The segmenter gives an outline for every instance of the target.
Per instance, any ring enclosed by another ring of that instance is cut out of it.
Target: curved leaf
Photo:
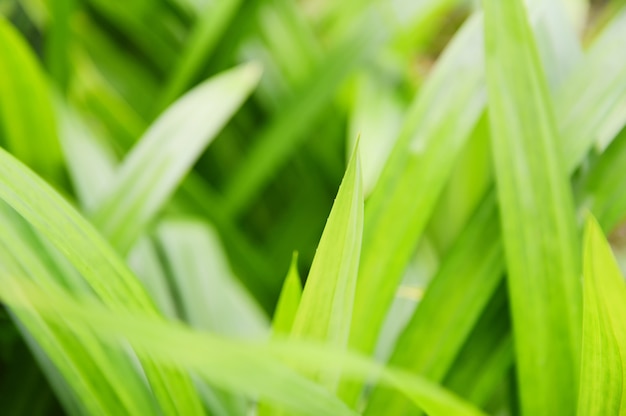
[[[195,332],[173,323],[156,320],[140,314],[116,314],[95,304],[79,303],[59,290],[53,289],[44,292],[16,277],[5,276],[5,284],[0,289],[0,297],[13,307],[28,310],[35,309],[63,325],[67,325],[78,333],[95,329],[97,334],[107,338],[124,337],[132,343],[140,354],[147,353],[166,362],[172,362],[201,374],[208,380],[217,385],[252,395],[256,395],[301,414],[310,415],[328,414],[337,415],[351,415],[356,414],[324,389],[289,369],[282,362],[294,362],[309,369],[330,371],[340,366],[345,376],[354,379],[363,379],[373,375],[379,376],[382,382],[401,390],[433,416],[457,415],[462,416],[479,416],[483,413],[446,391],[422,378],[400,370],[386,368],[361,355],[309,341],[275,340],[267,344],[254,344],[222,338],[211,334]]]
[[[55,118],[46,80],[33,53],[17,31],[0,16],[0,142],[18,158],[47,180],[56,185],[62,184],[63,170],[63,161],[60,147],[56,134]]]
[[[170,107],[165,112],[148,130],[123,162],[115,179],[106,192],[104,200],[92,216],[93,221],[115,247],[125,254],[144,228],[172,194],[205,148],[215,137],[252,91],[259,80],[261,69],[255,64],[246,64],[214,77],[192,90]]]
[[[0,149],[0,198],[12,207],[71,263],[105,304],[116,310],[140,310],[156,316],[158,313],[151,298],[147,294],[141,284],[115,252],[91,225],[43,181],[5,151]],[[201,404],[188,376],[174,370],[157,366],[148,359],[143,362],[145,370],[165,414],[203,414]]]

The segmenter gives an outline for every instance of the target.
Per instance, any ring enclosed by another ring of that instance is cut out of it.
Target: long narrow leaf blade
[[[392,301],[403,272],[421,236],[455,160],[484,108],[485,98],[480,19],[476,15],[463,26],[439,62],[438,66],[420,92],[412,108],[407,115],[407,120],[377,184],[367,202],[362,259],[356,297],[351,346],[369,352],[373,350],[386,313]],[[426,184],[419,194],[415,194],[416,184]]]
[[[61,148],[57,139],[55,118],[46,80],[33,54],[16,30],[0,16],[0,142],[18,158],[50,182],[57,185],[61,183],[63,171]]]
[[[578,364],[580,345],[580,292],[578,255],[578,240],[571,193],[568,188],[566,172],[557,152],[558,136],[546,83],[522,1],[484,0],[489,117],[492,130],[492,146],[495,164],[512,310],[518,368],[522,413],[528,415],[573,414],[577,395]]]
[[[141,310],[154,315],[158,314],[153,301],[147,294],[141,284],[111,247],[94,228],[61,197],[36,175],[5,151],[0,148],[0,198],[16,211],[53,246],[67,258],[105,304],[117,310]],[[170,368],[164,368],[157,366],[148,359],[143,363],[154,392],[166,414],[203,414],[202,406],[188,376]]]
[[[281,291],[272,322],[272,330],[274,334],[281,334],[285,335],[290,333],[297,313],[302,296],[302,285],[297,268],[298,255],[294,254],[291,265]]]
[[[626,288],[623,277],[600,227],[590,214],[586,220],[584,243],[584,253],[583,328],[580,395],[578,405],[578,415],[620,415],[626,412],[626,368],[624,364],[626,358]]]
[[[144,135],[122,164],[115,182],[111,186],[103,202],[93,215],[93,221],[108,238],[111,243],[122,252],[126,252],[147,224],[171,195],[204,149],[208,145],[256,86],[260,76],[260,68],[255,64],[246,64],[212,78],[183,97],[165,112]]]
[[[445,373],[447,364],[458,353],[458,349],[471,326],[498,284],[503,279],[505,268],[500,237],[499,216],[495,194],[492,189],[487,195],[443,261],[437,275],[430,284],[426,293],[403,335],[399,340],[391,364],[402,366],[407,366],[436,380]],[[626,47],[626,27],[617,20],[593,45],[585,58],[558,90],[555,103],[561,135],[561,150],[566,156],[565,161],[571,175],[581,163],[584,155],[592,146],[595,136],[590,131],[605,131],[609,121],[604,116],[608,111],[612,112],[617,102],[626,98],[626,93],[616,94],[626,88],[626,80],[620,73],[626,74],[626,59],[615,60],[616,43]],[[618,190],[622,181],[622,153],[626,154],[626,134],[622,133],[605,152],[593,168],[585,185],[582,207],[589,207],[600,220],[611,207],[616,209],[609,220],[600,221],[605,229],[610,229],[626,211],[626,203],[615,203],[625,199],[611,197],[620,194]],[[571,91],[578,91],[579,100],[571,101]],[[604,68],[612,63],[610,77]],[[454,287],[459,289],[450,294],[446,287]],[[445,342],[445,348],[431,347]],[[427,336],[430,341],[425,344],[422,339]],[[376,400],[384,404],[388,399]]]
[[[339,347],[346,347],[349,335],[360,254],[363,225],[363,195],[360,165],[357,145],[350,161],[317,249],[294,321],[291,333],[294,337],[312,340],[325,341]],[[325,382],[330,386],[338,381],[336,376],[324,376],[331,378]]]
[[[71,331],[47,321],[45,316],[18,310],[15,315],[18,320],[52,361],[58,370],[73,389],[73,392],[90,412],[155,414],[156,410],[141,377],[133,371],[132,363],[125,354],[120,352],[119,347],[103,344],[94,336],[85,335],[79,342]],[[61,278],[57,275],[58,271],[50,265],[43,248],[21,218],[4,203],[0,203],[0,246],[3,274],[26,274],[38,287],[45,288],[58,283]]]
[[[197,221],[169,220],[161,223],[157,230],[158,242],[171,277],[171,284],[180,301],[179,307],[185,320],[192,326],[199,329],[227,335],[245,338],[263,338],[267,332],[268,325],[267,318],[259,306],[232,273],[216,233],[204,224]]]
[[[209,380],[225,388],[237,390],[247,394],[257,394],[300,414],[311,415],[327,414],[338,415],[356,415],[333,395],[287,368],[282,362],[298,362],[306,367],[328,370],[341,367],[346,375],[353,379],[363,379],[373,374],[378,375],[385,384],[400,389],[432,416],[479,416],[484,414],[464,401],[425,379],[397,369],[388,369],[363,356],[315,342],[275,340],[268,344],[254,344],[222,338],[212,334],[195,332],[175,324],[149,318],[144,315],[115,314],[94,304],[79,302],[55,288],[45,292],[13,276],[4,276],[4,284],[0,293],[0,298],[14,307],[28,311],[34,309],[54,320],[71,327],[78,332],[96,329],[98,334],[108,339],[123,337],[133,344],[140,353],[149,353],[167,362],[174,362],[204,376]],[[161,340],[155,345],[154,338]]]

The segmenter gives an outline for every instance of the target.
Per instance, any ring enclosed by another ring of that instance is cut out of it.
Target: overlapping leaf
[[[117,310],[140,310],[156,314],[154,303],[136,278],[108,244],[88,222],[37,176],[4,151],[0,151],[0,198],[14,209],[39,233],[74,266],[104,303]],[[197,395],[188,377],[176,371],[156,366],[148,360],[143,364],[160,404],[166,413],[188,412],[192,414],[202,413],[201,406]]]
[[[43,177],[57,186],[62,184],[63,167],[61,150],[56,133],[56,127],[52,104],[45,77],[37,64],[35,57],[19,34],[7,21],[0,17],[0,97],[0,143],[17,157]]]
[[[420,378],[399,370],[384,368],[363,357],[321,344],[312,342],[276,341],[266,345],[257,345],[230,340],[205,333],[197,333],[177,325],[152,319],[144,315],[124,315],[112,316],[110,311],[95,305],[78,302],[57,289],[50,289],[46,293],[16,277],[4,276],[4,284],[0,296],[14,307],[25,311],[34,310],[48,315],[50,319],[66,325],[81,334],[95,325],[100,336],[116,339],[122,336],[134,345],[140,354],[148,353],[167,362],[173,362],[201,374],[207,379],[228,389],[236,389],[250,395],[258,395],[294,411],[307,415],[326,414],[349,415],[356,414],[322,388],[299,376],[282,363],[283,360],[301,363],[309,368],[320,368],[328,370],[341,366],[345,375],[359,379],[377,373],[385,383],[401,390],[432,415],[482,415],[483,413],[442,389]],[[152,341],[156,338],[161,341],[156,344]]]
[[[500,237],[499,217],[494,193],[490,191],[444,259],[437,275],[429,286],[424,298],[397,345],[390,363],[410,367],[435,379],[440,379],[448,368],[478,316],[504,275],[505,268]],[[602,116],[618,109],[620,100],[626,99],[626,94],[615,94],[626,84],[620,74],[626,69],[626,60],[616,60],[613,52],[616,44],[624,45],[624,27],[618,19],[592,46],[587,56],[578,64],[569,78],[557,88],[555,108],[562,137],[562,152],[570,156],[565,161],[570,173],[582,162],[584,154],[591,148],[598,136],[590,131],[604,131],[612,120]],[[588,174],[583,188],[580,206],[591,208],[596,215],[611,213],[602,223],[608,230],[615,225],[615,221],[626,214],[626,207],[619,191],[621,184],[624,141],[621,134],[601,157]],[[571,91],[578,91],[586,97],[573,103],[563,97],[570,96]],[[611,77],[605,77],[606,71],[602,67],[611,63]],[[377,403],[386,403],[391,399],[378,397],[374,397]],[[460,288],[451,294],[448,287]],[[372,402],[373,412],[380,411]],[[428,345],[445,345],[429,349]]]
[[[314,258],[290,332],[294,338],[323,341],[338,347],[346,347],[350,330],[361,245],[363,221],[363,198],[361,173],[357,147],[353,153],[327,222]],[[337,386],[339,372],[317,376],[332,391]]]
[[[626,410],[626,368],[623,363],[626,356],[626,288],[623,277],[600,227],[590,214],[586,220],[584,243],[584,267],[582,361],[580,379],[584,381],[580,385],[577,415],[612,415],[623,414]]]
[[[93,215],[93,221],[114,246],[123,252],[127,251],[143,229],[174,191],[181,180],[201,153],[251,92],[260,77],[260,68],[253,63],[232,70],[211,79],[182,98],[162,115],[145,134],[124,161],[104,200]]]
[[[487,0],[484,4],[489,117],[492,130],[492,145],[507,267],[515,340],[522,413],[529,415],[573,414],[577,395],[581,306],[579,274],[578,240],[572,197],[567,181],[566,168],[557,150],[560,141],[553,115],[552,103],[522,1],[503,2]]]

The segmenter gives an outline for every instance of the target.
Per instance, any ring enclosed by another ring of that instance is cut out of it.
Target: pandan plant
[[[626,14],[620,1],[550,0],[415,1],[249,0],[125,0],[5,0],[0,3],[0,359],[0,399],[2,415],[434,415],[626,415],[626,290],[620,265],[626,257]]]

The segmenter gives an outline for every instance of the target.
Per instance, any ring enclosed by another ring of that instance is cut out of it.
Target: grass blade
[[[73,388],[75,394],[90,412],[113,412],[154,414],[155,410],[150,396],[143,381],[133,370],[132,363],[116,348],[101,344],[96,337],[85,335],[79,343],[71,331],[48,322],[45,317],[36,313],[17,311],[16,316],[54,363],[56,367]],[[45,288],[61,281],[57,271],[52,266],[51,259],[44,256],[45,251],[25,222],[13,211],[2,202],[0,209],[0,227],[3,231],[0,240],[2,263],[5,274],[26,274],[38,287]],[[87,297],[89,293],[81,290],[81,295]]]
[[[241,167],[229,181],[225,197],[225,210],[235,216],[254,200],[267,184],[271,177],[287,158],[307,136],[307,130],[330,102],[340,85],[357,66],[362,63],[380,41],[378,30],[367,30],[350,35],[331,50],[328,55],[299,87],[294,92],[293,98],[289,102],[284,104],[285,112],[269,123],[268,127],[255,139],[255,144],[242,162]],[[364,27],[364,22],[360,22],[360,27]]]
[[[290,267],[278,300],[272,323],[272,331],[273,335],[288,336],[292,329],[293,325],[302,296],[302,284],[297,269],[298,255],[296,251],[293,255]],[[266,403],[262,402],[257,405],[257,416],[278,416],[284,413],[281,409],[274,408]]]
[[[184,320],[194,327],[203,330],[243,338],[263,338],[268,328],[267,318],[263,312],[232,274],[219,240],[215,232],[199,221],[183,220],[169,220],[161,223],[157,230],[157,243],[160,248],[172,280],[172,291],[178,295],[179,305]]]
[[[246,394],[259,395],[300,414],[311,415],[321,414],[352,415],[356,414],[323,389],[281,365],[283,361],[294,362],[313,368],[328,371],[341,366],[345,374],[355,379],[362,379],[373,374],[379,375],[382,382],[402,390],[433,416],[456,415],[478,416],[484,413],[424,379],[396,369],[387,369],[360,355],[312,342],[275,340],[268,344],[254,344],[231,340],[206,333],[194,332],[173,323],[152,319],[144,315],[118,315],[97,305],[79,302],[55,288],[45,292],[17,278],[5,276],[5,281],[0,296],[13,307],[28,310],[34,309],[73,328],[80,333],[94,326],[102,337],[116,339],[122,336],[132,343],[138,351],[146,351],[168,362],[174,362],[198,373],[227,389],[236,389]],[[162,341],[155,344],[154,338]]]
[[[626,410],[626,385],[624,381],[626,374],[626,368],[623,363],[626,355],[626,290],[623,277],[600,227],[590,214],[586,220],[584,243],[584,290],[582,354],[580,395],[578,405],[578,415],[623,414]]]
[[[297,253],[294,253],[289,271],[286,278],[277,304],[272,323],[272,329],[274,334],[281,334],[286,335],[290,333],[295,319],[302,296],[302,284],[299,276],[297,267],[298,257]]]
[[[123,262],[92,226],[37,176],[0,148],[0,198],[14,209],[61,253],[65,256],[85,279],[104,303],[117,310],[142,310],[156,315],[157,312],[153,302],[139,282]],[[156,396],[166,414],[202,414],[202,408],[191,382],[186,375],[170,369],[160,368],[147,360],[143,364]]]
[[[591,167],[583,179],[578,199],[582,208],[591,211],[601,225],[604,231],[608,233],[614,229],[624,218],[626,214],[626,196],[622,191],[626,186],[626,180],[623,169],[626,164],[626,128],[619,134]]]
[[[94,209],[99,205],[104,193],[116,174],[117,160],[112,150],[104,143],[96,138],[92,132],[76,111],[67,104],[62,102],[57,102],[57,115],[62,148],[72,184],[81,207],[88,211]]]
[[[417,244],[455,160],[484,108],[485,99],[480,20],[477,16],[466,23],[454,39],[407,114],[407,121],[376,186],[367,203],[362,258],[356,296],[350,345],[354,348],[369,352],[374,348],[381,326],[406,266]],[[417,198],[414,193],[416,183],[428,183]]]
[[[37,62],[36,58],[20,35],[4,18],[0,17],[0,92],[0,138],[7,149],[49,182],[58,186],[63,184],[63,161],[60,147],[56,134],[55,117],[46,79]]]
[[[407,368],[438,381],[450,370],[450,366],[478,317],[499,284],[504,279],[505,267],[502,249],[500,222],[495,192],[491,189],[457,240],[443,260],[439,271],[431,283],[417,310],[406,328],[404,335],[400,337],[390,363]],[[592,47],[588,54],[563,85],[557,89],[556,107],[562,139],[562,153],[570,156],[565,161],[571,175],[580,164],[586,152],[592,147],[596,134],[588,134],[595,129],[604,130],[609,120],[603,117],[615,101],[615,89],[621,88],[619,81],[620,67],[626,69],[626,59],[608,60],[613,54],[615,42],[623,42],[626,38],[625,27],[617,21]],[[588,175],[601,178],[592,173],[597,169],[610,169],[611,173],[606,172],[606,188],[602,192],[613,195],[621,195],[620,188],[621,179],[613,180],[622,177],[621,151],[626,141],[617,139]],[[587,201],[597,201],[591,206],[595,215],[613,210],[609,218],[620,218],[626,214],[626,203],[624,198],[607,199],[593,194],[595,181],[589,180],[590,188],[581,206],[590,206]],[[585,99],[574,104],[560,97],[568,94],[571,89],[585,93]],[[608,71],[594,64],[594,60],[602,56],[604,63],[612,62],[611,79],[604,78]],[[376,391],[372,397],[370,407],[374,402],[384,406],[393,399],[377,397],[380,393]],[[393,400],[394,406],[400,406],[401,399],[397,398]],[[450,295],[448,287],[460,288]],[[405,400],[404,412],[411,405]],[[614,90],[606,89],[604,85],[613,85]],[[576,112],[579,117],[573,117],[571,112]]]
[[[254,88],[260,76],[260,68],[252,63],[231,70],[211,79],[187,94],[165,112],[152,126],[123,162],[116,179],[108,191],[104,201],[92,215],[93,221],[116,248],[125,254],[147,224],[171,195],[204,149],[217,134]],[[211,119],[207,123],[207,117],[210,113]]]
[[[162,109],[166,107],[187,89],[198,73],[203,64],[215,48],[219,40],[234,17],[242,2],[241,0],[227,0],[206,5],[205,9],[190,35],[189,44],[184,50],[165,87],[158,103]]]
[[[357,145],[352,156],[325,227],[313,261],[291,331],[292,337],[326,342],[337,347],[346,347],[349,335],[360,254],[363,222],[363,199],[361,173]],[[324,383],[332,391],[338,381],[338,374],[317,376],[324,379]]]
[[[578,239],[572,199],[566,179],[566,170],[557,152],[558,135],[545,80],[534,41],[522,2],[517,0],[505,2],[486,0],[484,4],[487,74],[489,98],[489,116],[492,129],[492,141],[508,275],[521,397],[522,414],[534,415],[573,414],[577,395],[578,365],[580,350],[580,294],[578,250]]]
[[[503,250],[499,235],[498,213],[493,194],[492,198],[483,202],[444,260],[428,287],[424,296],[404,331],[399,338],[389,362],[392,365],[405,367],[432,380],[442,381],[449,370],[479,317],[489,298],[501,281],[503,266],[502,262]],[[385,410],[391,413],[409,413],[414,408],[413,404],[395,394],[392,399],[387,391],[376,389],[371,395],[366,414],[375,415]],[[456,288],[451,292],[450,287]]]

